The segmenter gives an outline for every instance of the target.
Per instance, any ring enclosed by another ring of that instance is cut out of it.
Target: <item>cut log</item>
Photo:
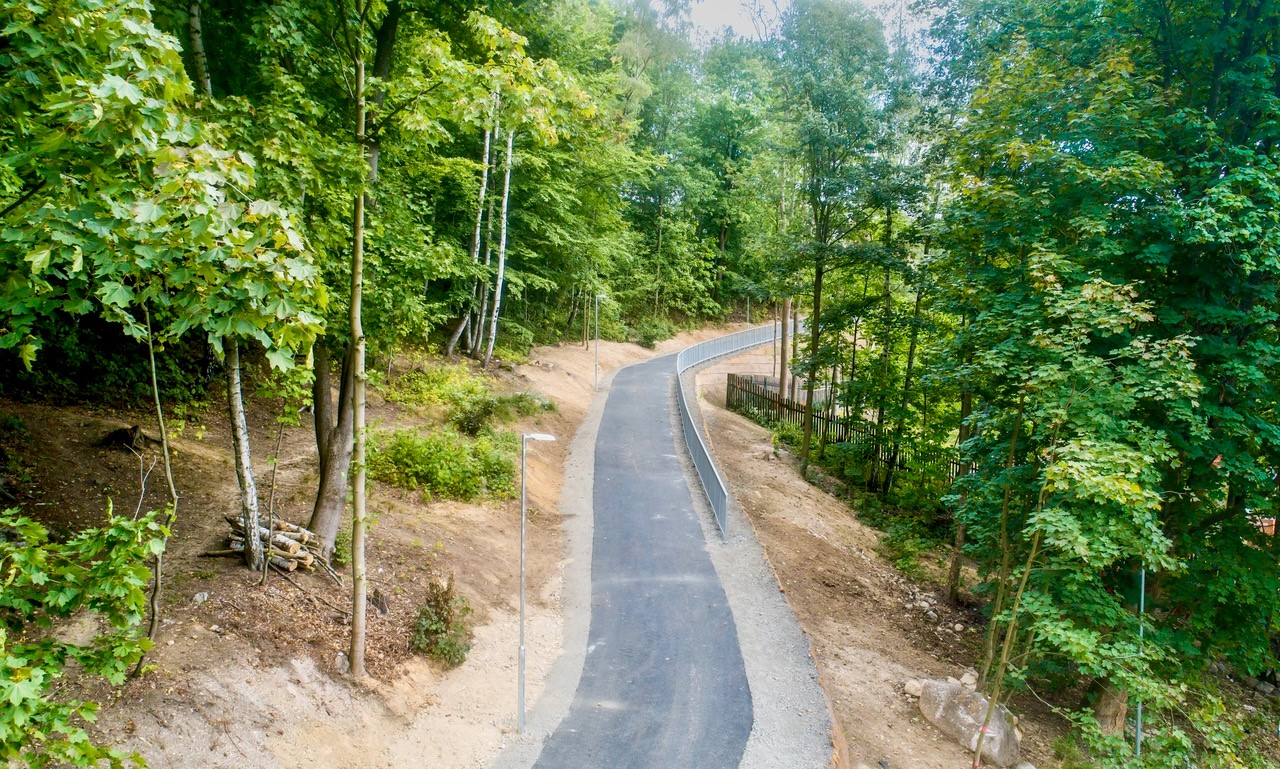
[[[273,555],[270,560],[271,565],[279,569],[290,572],[294,571],[298,566],[298,561]]]
[[[282,532],[288,537],[304,545],[319,540],[316,534],[300,526],[284,521],[276,520],[272,522],[271,531]],[[225,515],[223,519],[234,528],[243,530],[243,523],[237,516]]]
[[[258,527],[258,540],[265,542],[270,541],[272,545],[290,553],[296,553],[303,548],[303,544],[292,538],[284,532],[270,532],[262,527]],[[243,539],[243,526],[233,526],[232,539]]]

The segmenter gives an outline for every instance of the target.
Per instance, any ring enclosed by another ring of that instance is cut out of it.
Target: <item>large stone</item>
[[[969,691],[962,685],[927,679],[922,685],[922,692],[919,704],[922,714],[943,733],[971,751],[976,750],[989,705],[988,699],[980,693]],[[1013,717],[1005,707],[999,705],[991,716],[986,735],[982,742],[982,758],[998,767],[1011,767],[1018,763],[1020,748]]]

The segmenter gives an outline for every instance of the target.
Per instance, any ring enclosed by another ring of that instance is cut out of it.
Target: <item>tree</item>
[[[797,262],[812,270],[812,303],[809,321],[810,364],[806,367],[806,413],[801,466],[807,466],[812,436],[814,385],[821,371],[815,361],[821,347],[823,282],[841,242],[865,224],[868,148],[876,132],[875,95],[882,85],[886,52],[880,23],[866,9],[837,0],[805,0],[793,4],[784,15],[777,51],[779,74],[796,138],[797,163],[803,171],[802,190],[809,217],[808,230],[796,252]]]
[[[1032,4],[955,3],[945,17],[954,31],[952,80],[976,85],[952,142],[958,200],[947,216],[948,278],[973,314],[952,355],[972,357],[961,385],[975,396],[974,474],[964,482],[960,516],[997,596],[986,679],[996,690],[1033,672],[1001,663],[1023,654],[1068,661],[1096,683],[1095,715],[1084,722],[1111,766],[1130,754],[1116,732],[1130,696],[1148,702],[1148,719],[1162,720],[1161,736],[1144,745],[1144,758],[1174,764],[1196,752],[1186,724],[1171,714],[1188,695],[1174,684],[1221,655],[1250,670],[1270,664],[1269,635],[1276,612],[1278,565],[1250,516],[1270,514],[1274,504],[1276,359],[1274,274],[1280,231],[1270,213],[1280,201],[1280,177],[1269,117],[1275,114],[1280,11],[1272,2],[1196,3],[1173,7],[1132,2]],[[1155,584],[1146,606],[1159,619],[1139,656],[1132,579],[1144,567]],[[1233,722],[1193,717],[1189,725],[1227,739]]]

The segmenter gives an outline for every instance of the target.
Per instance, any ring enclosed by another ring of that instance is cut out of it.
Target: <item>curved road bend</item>
[[[595,451],[594,522],[591,611],[587,653],[578,687],[567,716],[547,739],[536,765],[540,769],[728,769],[739,766],[753,724],[752,703],[734,622],[722,587],[713,568],[679,460],[670,417],[669,395],[675,356],[666,356],[620,370],[613,381],[600,425]]]

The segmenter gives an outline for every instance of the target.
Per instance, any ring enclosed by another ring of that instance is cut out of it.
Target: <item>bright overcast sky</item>
[[[727,26],[732,27],[737,35],[751,37],[755,36],[755,28],[747,8],[748,3],[738,0],[693,0],[691,11],[692,21],[702,34],[712,34]],[[773,16],[777,9],[785,8],[789,3],[785,0],[764,0],[763,4],[769,16]]]

